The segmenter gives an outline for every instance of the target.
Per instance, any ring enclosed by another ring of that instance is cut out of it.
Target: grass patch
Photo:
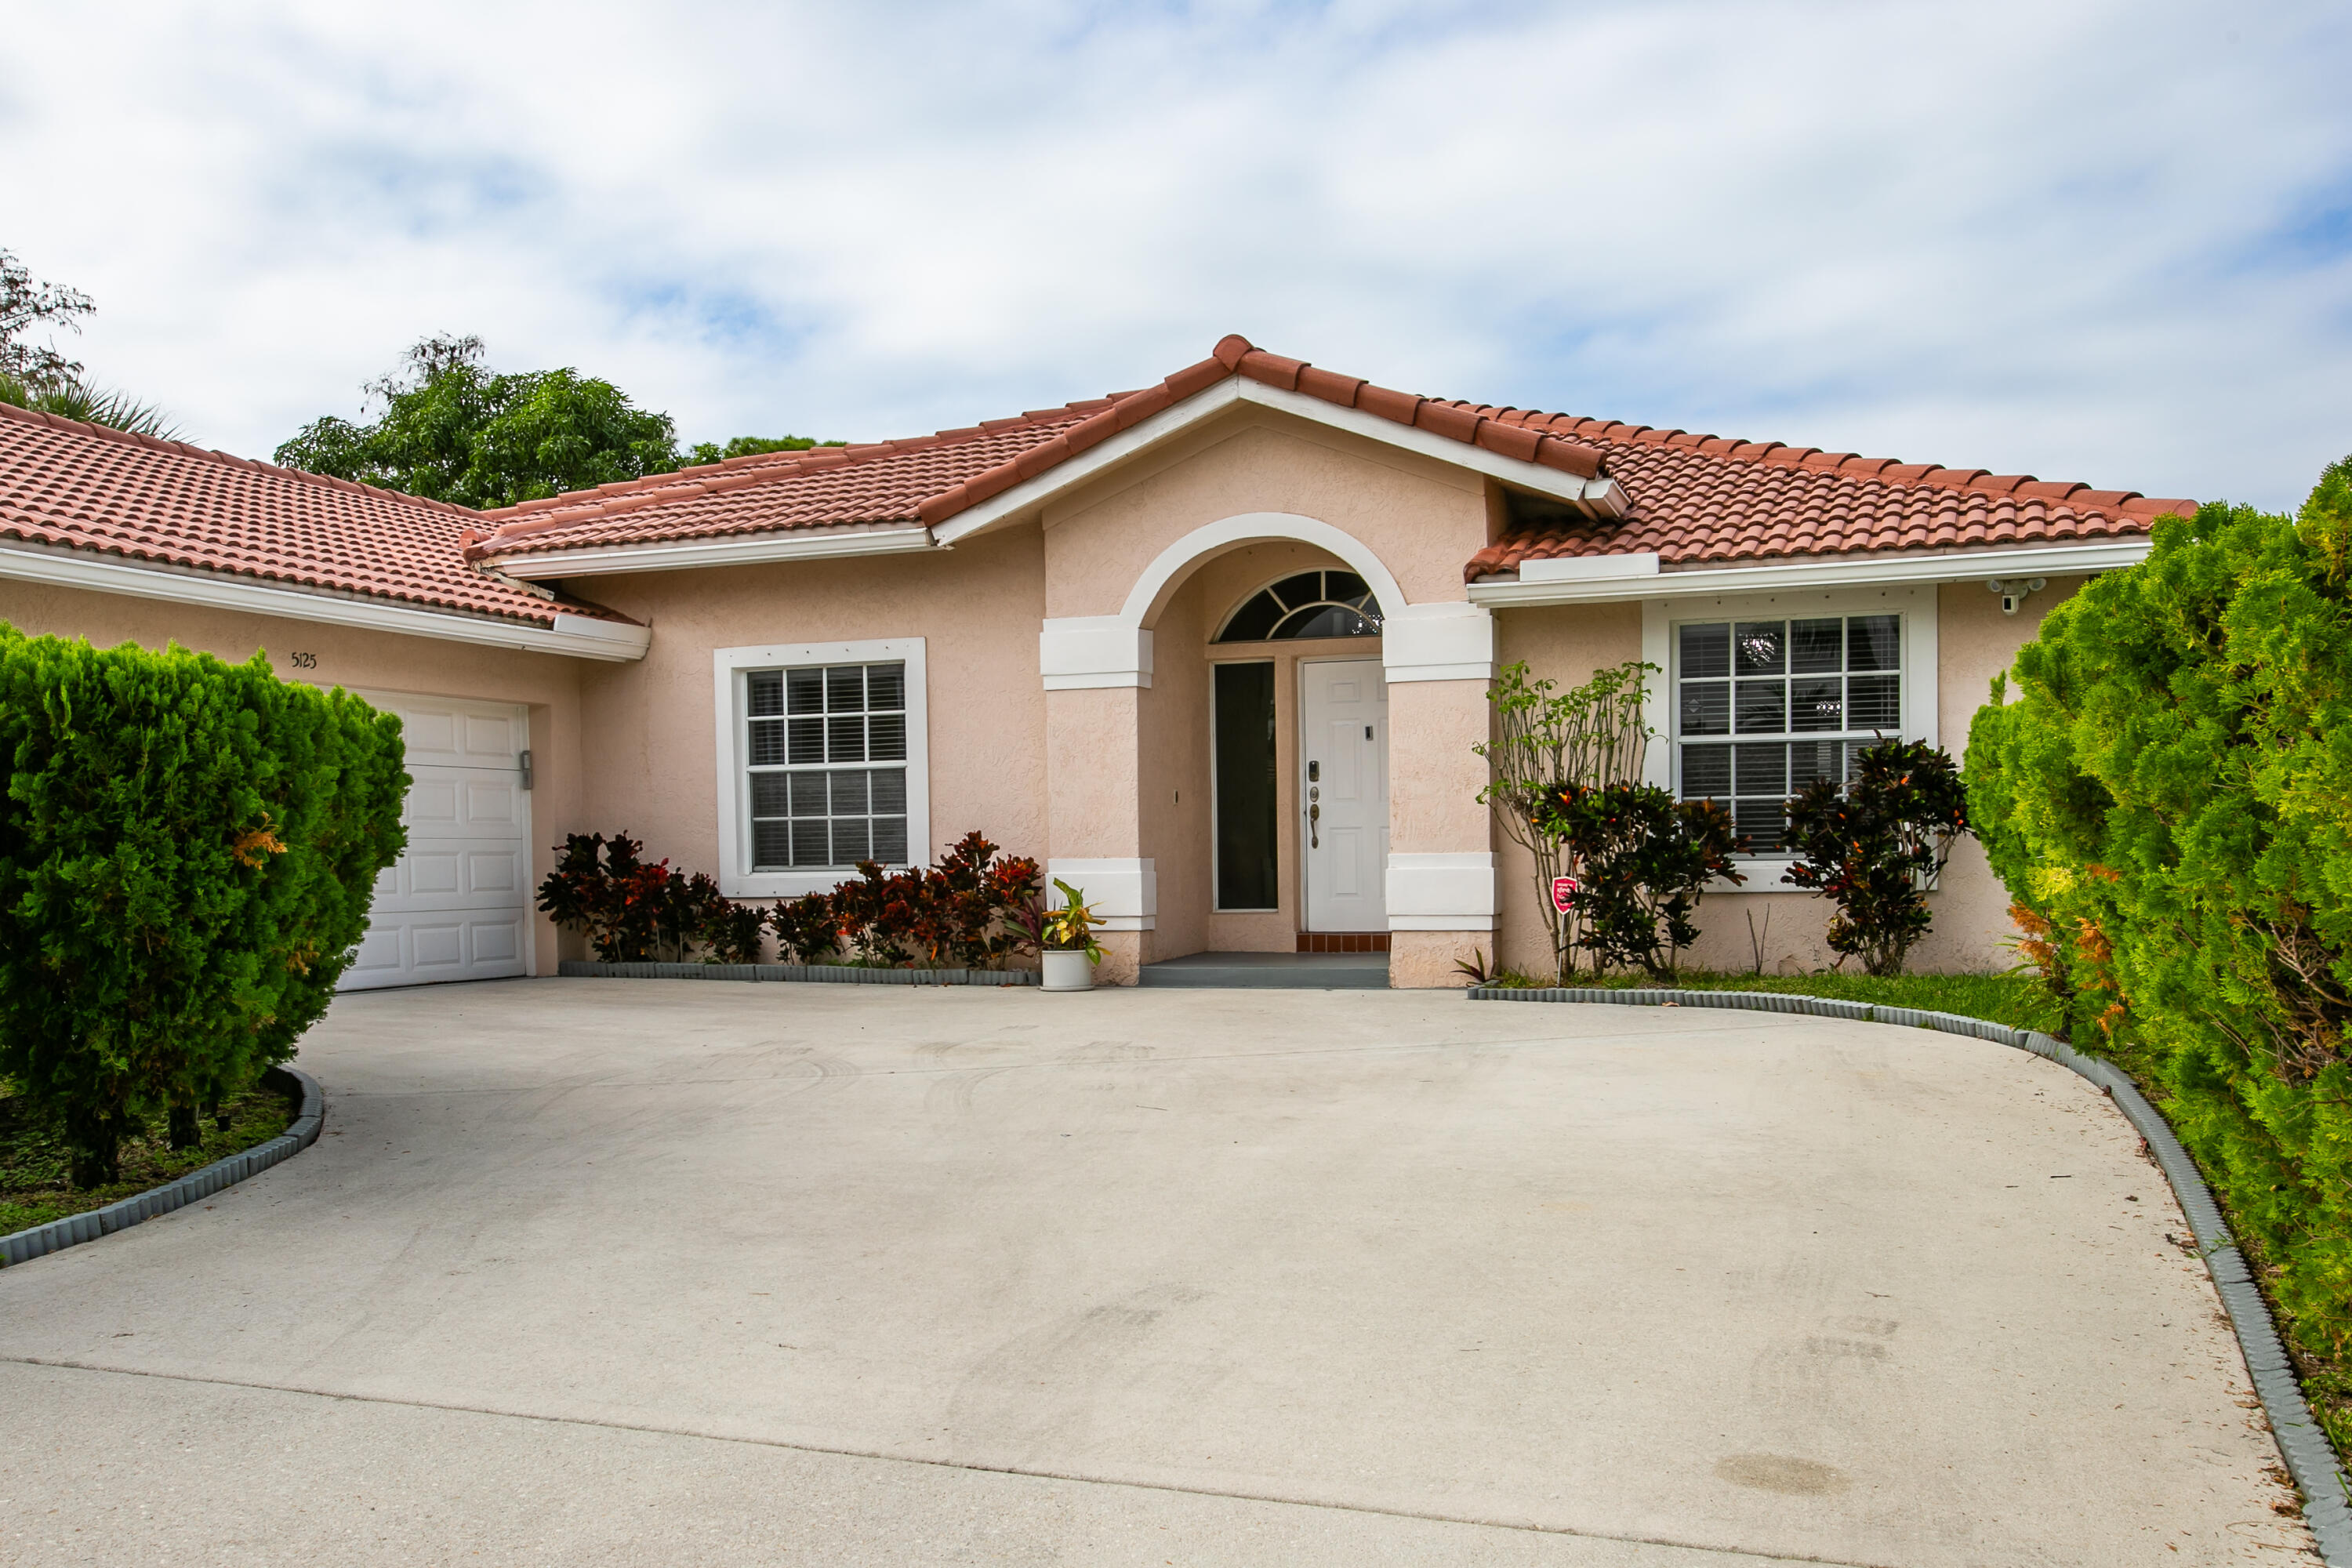
[[[122,1181],[84,1192],[68,1185],[68,1156],[61,1125],[53,1118],[42,1116],[14,1093],[14,1085],[0,1078],[0,1236],[97,1208],[146,1191],[205,1165],[255,1146],[284,1132],[296,1113],[286,1096],[258,1084],[227,1101],[222,1108],[230,1120],[226,1131],[219,1131],[210,1118],[199,1119],[205,1141],[198,1149],[171,1151],[165,1129],[158,1124],[122,1142],[121,1152]]]
[[[1800,975],[1766,975],[1683,970],[1670,988],[1697,991],[1761,992],[1949,1013],[2051,1033],[2063,1019],[2032,977],[2009,973],[1907,974],[1883,978],[1831,972]],[[1659,987],[1661,984],[1639,973],[1579,974],[1570,978],[1572,985],[1593,989],[1626,990]],[[1549,984],[1507,971],[1489,983],[1499,987],[1533,988]]]

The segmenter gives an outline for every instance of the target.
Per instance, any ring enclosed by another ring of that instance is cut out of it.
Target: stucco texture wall
[[[1162,454],[1076,492],[1046,513],[1047,614],[1055,617],[1115,615],[1146,569],[1164,549],[1198,527],[1240,515],[1272,511],[1307,516],[1342,530],[1380,557],[1412,603],[1464,600],[1463,563],[1486,542],[1488,520],[1484,481],[1475,474],[1264,410],[1244,410],[1168,447]]]
[[[1056,855],[1139,855],[1154,859],[1160,894],[1154,931],[1135,945],[1145,962],[1200,951],[1287,951],[1302,923],[1297,762],[1299,661],[1316,658],[1380,658],[1376,640],[1213,646],[1209,640],[1235,605],[1290,572],[1349,563],[1298,542],[1242,539],[1186,563],[1144,623],[1153,631],[1153,687],[1134,696],[1133,784],[1110,764],[1080,765],[1065,773],[1058,759],[1118,745],[1124,710],[1085,693],[1055,693],[1055,821],[1124,822],[1120,787],[1133,790],[1133,848],[1117,848],[1090,830],[1087,850],[1055,846]],[[1056,617],[1118,615],[1158,557],[1196,529],[1247,514],[1271,512],[1307,517],[1346,532],[1381,562],[1412,604],[1463,600],[1462,563],[1486,542],[1491,523],[1488,489],[1475,474],[1275,414],[1246,409],[1057,504],[1045,517],[1046,614]],[[1270,912],[1214,910],[1209,663],[1243,658],[1275,663],[1281,907]],[[1454,801],[1476,764],[1452,757],[1465,721],[1444,694],[1390,688],[1392,831],[1433,848],[1485,847],[1487,834],[1476,808]],[[1483,724],[1476,703],[1466,723]]]
[[[1157,862],[1160,910],[1150,953],[1155,960],[1203,951],[1291,951],[1301,925],[1302,868],[1297,830],[1299,664],[1308,659],[1380,659],[1381,645],[1377,637],[1229,644],[1210,641],[1232,610],[1273,582],[1304,570],[1345,568],[1339,559],[1302,543],[1268,542],[1247,545],[1205,562],[1170,597],[1155,628],[1155,683],[1139,703],[1142,851]],[[1220,911],[1214,906],[1211,665],[1221,662],[1267,662],[1274,666],[1278,901],[1274,911]]]
[[[2001,614],[2000,599],[1979,582],[1947,584],[1937,591],[1937,731],[1939,744],[1961,760],[1969,721],[1986,699],[1991,677],[2011,665],[2017,649],[2034,636],[2042,616],[2082,584],[2080,577],[2052,580],[2012,616]],[[1760,890],[1778,881],[1776,869],[1753,870],[1748,889],[1710,892],[1700,910],[1701,941],[1685,955],[1685,963],[1706,969],[1798,973],[1830,966],[1837,956],[1826,947],[1827,903],[1809,892]],[[1642,615],[1638,604],[1511,609],[1498,615],[1498,661],[1527,660],[1534,673],[1570,689],[1601,668],[1640,657]],[[1908,967],[1925,973],[1979,972],[2012,964],[2007,896],[1972,839],[1958,847],[1930,900],[1935,928],[1909,954]],[[1498,834],[1498,951],[1501,963],[1540,976],[1548,973],[1550,961],[1530,856]]]
[[[712,651],[719,647],[924,637],[932,826],[927,858],[976,827],[1012,854],[1047,856],[1045,710],[1037,668],[1042,589],[1039,539],[1034,530],[973,539],[949,552],[599,577],[578,586],[654,628],[649,655],[638,664],[598,667],[583,674],[581,695],[593,764],[583,812],[602,831],[626,830],[646,841],[648,853],[688,870],[718,871],[717,715],[714,710]]]
[[[319,686],[520,704],[529,708],[535,787],[530,799],[532,884],[553,869],[553,849],[567,833],[587,830],[587,770],[582,736],[581,672],[587,663],[568,658],[0,579],[0,619],[29,634],[83,637],[102,647],[130,642],[154,648],[173,642],[238,663],[265,651],[279,677]],[[552,973],[559,952],[558,933],[543,917],[534,916],[535,970]],[[298,669],[291,657],[299,652],[316,661]]]

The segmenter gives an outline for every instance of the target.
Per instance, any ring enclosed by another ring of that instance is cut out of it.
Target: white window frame
[[[1774,593],[1684,597],[1643,602],[1642,658],[1659,668],[1645,693],[1643,720],[1654,734],[1645,755],[1644,782],[1673,791],[1675,786],[1678,657],[1677,627],[1683,624],[1746,619],[1780,619],[1897,614],[1902,616],[1901,739],[1937,745],[1937,584],[1923,584],[1879,587],[1792,589]],[[1734,864],[1748,879],[1738,885],[1718,880],[1706,890],[1713,893],[1798,891],[1780,880],[1792,857],[1774,855],[1738,857]]]
[[[907,827],[908,854],[927,863],[931,851],[925,639],[918,637],[807,645],[762,645],[713,649],[719,885],[726,895],[738,898],[793,898],[829,889],[856,874],[849,868],[777,871],[753,871],[749,777],[745,762],[749,752],[748,676],[752,671],[796,667],[898,662],[904,664],[907,742]]]

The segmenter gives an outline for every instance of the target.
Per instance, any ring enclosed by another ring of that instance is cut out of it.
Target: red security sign
[[[1551,882],[1551,898],[1556,910],[1563,915],[1570,912],[1571,903],[1580,888],[1580,882],[1574,878],[1562,876],[1554,878]]]

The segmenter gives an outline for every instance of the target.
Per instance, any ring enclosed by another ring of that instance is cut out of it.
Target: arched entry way
[[[1041,629],[1041,671],[1047,694],[1052,868],[1111,917],[1117,963],[1105,978],[1128,979],[1140,964],[1206,951],[1255,952],[1386,949],[1398,940],[1468,952],[1459,935],[1491,927],[1492,868],[1473,744],[1484,735],[1484,684],[1492,670],[1487,616],[1463,601],[1410,604],[1395,572],[1358,537],[1317,518],[1271,511],[1236,515],[1194,528],[1167,543],[1138,572],[1113,614],[1049,619]],[[1417,837],[1399,844],[1400,823]]]

